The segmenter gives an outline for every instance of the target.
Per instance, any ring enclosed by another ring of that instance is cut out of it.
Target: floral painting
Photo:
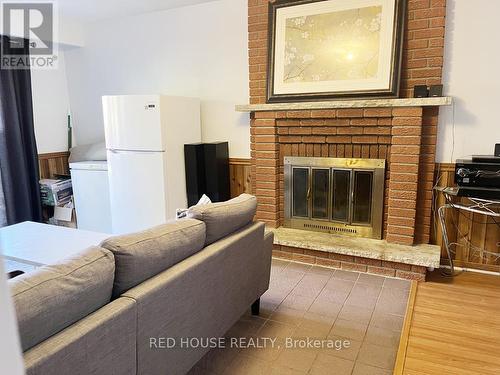
[[[345,2],[336,0],[320,1],[302,1],[295,5],[289,2],[283,5],[278,2],[274,10],[275,22],[271,39],[273,45],[269,87],[269,98],[278,101],[281,97],[287,101],[292,98],[304,99],[319,97],[323,99],[332,96],[369,96],[373,94],[380,96],[392,96],[396,92],[395,87],[399,78],[395,76],[399,61],[398,47],[394,41],[398,29],[395,25],[398,8],[400,2],[396,0],[351,0],[352,6],[346,9]]]
[[[285,74],[284,78],[285,82],[294,81],[317,81],[373,78],[377,75],[379,60],[381,6],[327,13],[318,15],[290,18],[286,21]]]

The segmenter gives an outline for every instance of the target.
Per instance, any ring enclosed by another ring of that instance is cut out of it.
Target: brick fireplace
[[[352,108],[329,110],[313,110],[253,111],[251,115],[251,135],[253,187],[259,201],[258,218],[275,227],[283,223],[283,157],[289,156],[361,157],[386,159],[388,167],[384,211],[384,238],[391,242],[407,244],[429,243],[432,199],[432,192],[439,107],[417,105],[409,107],[361,108]],[[413,85],[421,84],[441,84],[442,75],[446,6],[446,0],[408,0],[403,50],[400,98],[411,98]],[[271,0],[248,0],[250,104],[265,104],[266,88],[268,49],[268,5]]]
[[[437,106],[448,102],[450,98],[438,98],[433,105],[433,99],[406,99],[344,102],[361,108],[318,109],[304,110],[259,110],[257,106],[249,106],[251,117],[252,190],[258,201],[256,220],[264,221],[270,229],[282,227],[285,221],[285,198],[284,163],[286,157],[310,157],[384,159],[386,164],[383,212],[383,239],[389,244],[413,246],[429,243],[434,165],[435,141],[437,122]],[[355,252],[339,253],[334,244],[338,240],[331,238],[332,248],[326,252],[313,248],[307,248],[299,243],[276,246],[276,255],[297,260],[361,271],[420,280],[425,280],[426,268],[430,263],[413,263],[412,259],[394,257],[398,261],[387,261],[383,254],[357,256]],[[435,261],[431,267],[439,267],[439,248],[434,246]],[[412,252],[410,247],[399,252]],[[370,107],[373,103],[385,107]]]
[[[430,205],[426,205],[426,194],[419,194],[419,190],[424,189],[430,192],[429,201],[432,196],[432,174],[427,181],[418,178],[426,173],[424,160],[428,160],[428,155],[421,152],[427,151],[422,143],[424,125],[423,107],[402,107],[398,108],[359,108],[353,109],[253,112],[251,123],[252,160],[254,192],[259,200],[257,219],[265,221],[270,227],[280,227],[284,222],[284,157],[289,156],[312,157],[385,159],[387,163],[384,205],[383,236],[389,242],[411,245],[415,243],[428,242],[430,227]],[[419,210],[423,217],[419,219],[417,215]]]
[[[433,180],[439,107],[443,102],[429,100],[411,100],[413,86],[421,84],[430,85],[441,83],[442,75],[446,4],[446,0],[408,0],[403,48],[400,99],[367,101],[360,100],[328,107],[327,103],[298,106],[284,104],[276,106],[266,105],[266,93],[268,50],[268,5],[272,0],[248,0],[250,104],[245,110],[251,113],[252,189],[258,200],[257,220],[265,221],[268,227],[281,227],[284,222],[284,157],[312,157],[384,159],[386,163],[386,174],[383,216],[383,238],[389,243],[408,245],[429,244],[430,236]]]

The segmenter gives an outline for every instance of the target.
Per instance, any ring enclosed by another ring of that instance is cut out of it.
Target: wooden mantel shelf
[[[275,103],[265,104],[236,105],[236,112],[280,111],[315,110],[350,108],[371,108],[394,107],[417,107],[440,106],[447,106],[453,103],[452,97],[433,97],[429,98],[388,99],[347,100],[328,101],[318,102]]]

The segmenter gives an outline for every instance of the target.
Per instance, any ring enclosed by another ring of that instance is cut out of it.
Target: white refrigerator
[[[158,225],[175,218],[176,208],[186,208],[187,203],[185,179],[184,144],[201,142],[200,109],[200,99],[155,95],[123,95],[102,97],[108,165],[112,229],[114,234],[130,233]]]

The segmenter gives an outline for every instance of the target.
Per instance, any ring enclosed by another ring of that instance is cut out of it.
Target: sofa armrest
[[[24,364],[27,375],[44,374],[72,374],[76,375],[97,374],[136,374],[136,333],[137,311],[135,301],[129,298],[119,298],[28,350],[24,354]]]
[[[264,235],[264,246],[266,249],[270,248],[272,253],[272,250],[274,242],[274,232],[270,231],[266,231]]]
[[[260,289],[262,295],[269,288],[271,268],[272,251],[273,247],[274,239],[274,234],[271,230],[264,233],[262,245],[262,265],[261,269],[262,273]]]

